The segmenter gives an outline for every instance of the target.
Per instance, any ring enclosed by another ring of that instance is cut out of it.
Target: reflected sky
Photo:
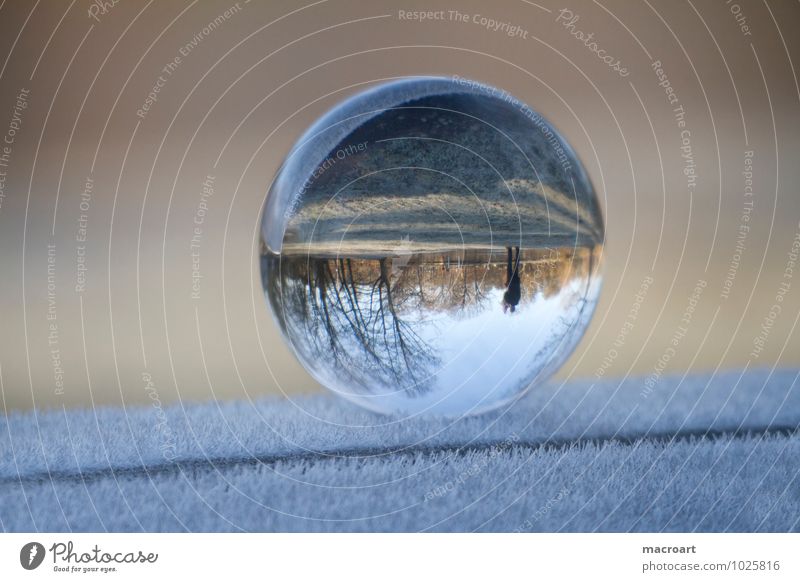
[[[274,312],[299,357],[320,382],[364,406],[381,411],[413,412],[425,410],[448,413],[494,406],[519,394],[539,375],[548,375],[561,364],[579,339],[596,300],[597,279],[595,272],[600,248],[558,249],[519,249],[510,247],[484,251],[472,250],[459,253],[424,253],[379,257],[311,257],[303,255],[264,256],[263,272],[276,274],[265,280]],[[516,281],[517,291],[509,294]]]

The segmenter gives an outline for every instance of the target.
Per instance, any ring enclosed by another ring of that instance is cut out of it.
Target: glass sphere
[[[272,184],[262,218],[261,271],[267,301],[284,336],[305,368],[324,386],[358,404],[380,413],[456,415],[470,414],[501,406],[547,378],[563,364],[585,332],[597,301],[604,230],[602,215],[593,187],[576,155],[551,125],[529,107],[500,89],[458,78],[413,78],[381,85],[351,97],[318,120],[295,145]]]

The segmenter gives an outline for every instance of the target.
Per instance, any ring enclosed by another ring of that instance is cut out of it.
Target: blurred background
[[[800,205],[799,182],[800,91],[794,65],[800,61],[800,40],[793,29],[800,20],[800,5],[794,2],[589,1],[419,2],[297,2],[10,0],[0,3],[0,331],[0,386],[5,409],[54,408],[296,395],[320,390],[285,346],[264,301],[258,270],[258,230],[261,209],[270,183],[293,142],[317,117],[348,96],[380,81],[416,75],[456,75],[504,88],[549,119],[575,149],[595,184],[607,220],[603,292],[591,328],[556,380],[643,375],[645,388],[656,389],[662,374],[800,365],[800,335],[794,331],[800,314]]]

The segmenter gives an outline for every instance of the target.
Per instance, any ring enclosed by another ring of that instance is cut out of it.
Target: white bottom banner
[[[266,579],[313,579],[357,581],[431,579],[436,575],[448,580],[560,579],[657,580],[800,580],[799,534],[39,534],[33,533],[0,535],[0,580],[92,579],[123,580],[185,580],[187,575],[198,574],[205,580],[258,575]]]

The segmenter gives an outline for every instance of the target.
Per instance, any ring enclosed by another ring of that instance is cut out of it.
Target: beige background
[[[685,336],[678,341],[663,373],[800,364],[800,335],[793,330],[800,312],[800,266],[757,359],[749,355],[778,290],[800,219],[798,146],[800,94],[791,62],[800,63],[800,5],[790,1],[569,2],[578,30],[594,32],[598,46],[625,63],[631,75],[619,77],[555,19],[563,5],[552,2],[315,2],[244,2],[209,35],[201,30],[234,4],[227,2],[119,2],[92,20],[89,1],[5,1],[0,9],[0,134],[7,134],[19,90],[30,89],[29,103],[12,147],[0,213],[0,373],[6,409],[143,403],[154,393],[163,401],[251,398],[319,390],[283,345],[261,295],[256,259],[259,213],[273,175],[294,140],[314,119],[345,96],[380,80],[420,74],[460,75],[505,88],[550,119],[582,157],[601,197],[607,221],[605,288],[591,328],[559,378],[595,378],[606,357],[605,376],[651,375],[668,349],[698,280],[707,282]],[[699,178],[691,196],[682,169],[680,131],[650,63],[659,59],[684,109]],[[729,299],[721,297],[742,221],[744,151],[753,150],[753,211]],[[206,176],[214,176],[214,191],[201,229],[199,299],[193,299],[190,242]],[[144,120],[136,116],[163,69],[199,32],[202,38],[167,79]],[[399,20],[398,10],[422,9],[466,12],[469,22]],[[86,289],[75,292],[80,214],[87,217]],[[633,328],[618,346],[613,346],[646,276],[654,278]],[[475,13],[523,27],[528,38],[509,37],[471,22]],[[55,284],[48,304],[48,244],[54,245]],[[79,207],[87,176],[93,179],[91,202],[85,213]],[[55,309],[56,343],[48,343],[49,309]],[[55,352],[63,370],[63,390],[56,385]],[[745,17],[750,34],[741,31],[732,9]]]

